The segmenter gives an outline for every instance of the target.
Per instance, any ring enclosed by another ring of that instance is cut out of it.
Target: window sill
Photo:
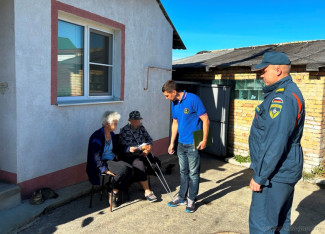
[[[58,101],[56,105],[59,106],[63,107],[66,106],[74,106],[87,105],[104,104],[109,104],[122,103],[125,101],[118,99],[111,99],[107,100],[107,99],[100,100],[96,99],[97,100],[79,100],[71,101],[73,100],[65,101]]]

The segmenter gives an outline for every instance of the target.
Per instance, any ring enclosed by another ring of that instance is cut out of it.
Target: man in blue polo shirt
[[[209,119],[204,106],[201,100],[197,95],[183,91],[177,91],[177,85],[174,81],[170,80],[162,86],[162,91],[166,99],[170,100],[172,103],[172,114],[173,120],[171,129],[171,141],[168,150],[168,154],[174,154],[174,146],[177,133],[179,134],[177,152],[179,158],[180,172],[180,190],[177,198],[167,204],[171,207],[175,207],[179,205],[186,205],[186,212],[191,213],[195,211],[195,199],[198,193],[199,188],[200,170],[200,156],[197,150],[202,150],[206,147],[209,128]],[[196,148],[194,146],[193,131],[203,129],[203,139]],[[186,198],[186,194],[188,194],[187,201]]]

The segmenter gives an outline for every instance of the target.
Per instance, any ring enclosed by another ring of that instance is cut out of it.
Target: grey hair
[[[104,127],[106,123],[111,124],[112,124],[114,120],[118,120],[117,121],[121,118],[121,115],[119,113],[112,111],[107,111],[103,114],[102,119],[102,126]]]

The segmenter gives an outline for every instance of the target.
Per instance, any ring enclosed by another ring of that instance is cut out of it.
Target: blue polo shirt
[[[181,101],[175,100],[177,101],[172,102],[172,117],[178,121],[178,130],[179,136],[178,141],[183,144],[193,144],[193,131],[202,129],[202,122],[200,116],[206,114],[206,110],[202,102],[198,96],[191,93],[187,93],[184,89]]]

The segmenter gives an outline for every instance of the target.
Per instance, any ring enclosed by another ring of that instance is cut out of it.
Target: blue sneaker
[[[168,206],[172,207],[176,207],[180,205],[185,205],[187,204],[187,200],[183,199],[179,197],[176,198],[172,201],[167,204]]]

